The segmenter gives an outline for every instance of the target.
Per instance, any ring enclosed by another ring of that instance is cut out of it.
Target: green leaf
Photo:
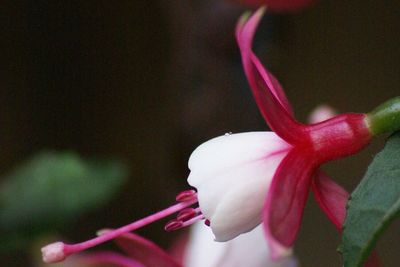
[[[375,156],[374,160],[370,165],[363,179],[352,194],[348,203],[347,212],[347,217],[345,221],[343,230],[342,243],[339,249],[343,255],[344,263],[344,267],[357,267],[362,265],[375,245],[376,241],[392,221],[400,215],[400,133],[396,133],[389,138],[383,150]]]
[[[23,233],[31,235],[45,231],[51,231],[62,225],[70,222],[83,212],[96,208],[108,201],[121,185],[127,176],[127,168],[116,160],[108,160],[82,159],[77,154],[69,152],[64,153],[44,152],[33,157],[13,171],[3,179],[4,183],[0,187],[0,231],[4,233],[17,234]]]

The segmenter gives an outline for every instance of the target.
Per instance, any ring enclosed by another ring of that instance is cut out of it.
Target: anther
[[[179,202],[183,202],[195,199],[196,197],[197,199],[197,194],[195,190],[186,190],[184,191],[183,191],[176,196],[176,201]]]
[[[204,220],[205,218],[203,214],[201,214],[199,215],[194,217],[188,220],[183,222],[180,228],[186,227],[191,225],[201,220]]]
[[[183,223],[182,221],[179,221],[175,219],[170,221],[165,225],[165,228],[164,226],[165,231],[169,232],[172,231],[179,229],[182,227]]]
[[[177,218],[178,221],[186,221],[196,216],[197,215],[197,211],[195,209],[191,208],[187,208],[185,209],[184,209],[178,213]]]
[[[206,219],[204,222],[204,223],[206,226],[210,226],[211,224],[210,220]]]

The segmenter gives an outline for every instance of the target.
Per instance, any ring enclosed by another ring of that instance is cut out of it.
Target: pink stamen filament
[[[115,238],[121,235],[138,229],[161,219],[179,211],[192,205],[197,203],[197,198],[195,194],[191,197],[188,201],[178,203],[170,207],[151,215],[127,225],[104,234],[90,240],[75,244],[64,244],[63,251],[66,256],[88,249]]]

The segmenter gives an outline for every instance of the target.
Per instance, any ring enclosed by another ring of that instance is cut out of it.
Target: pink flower
[[[135,234],[128,233],[120,236],[114,240],[126,255],[108,251],[95,252],[83,255],[71,262],[76,266],[96,267],[105,264],[110,264],[120,267],[227,267],[241,267],[245,266],[256,267],[296,267],[297,263],[296,258],[290,256],[275,262],[270,262],[268,247],[264,238],[263,231],[260,226],[250,232],[230,241],[222,243],[213,241],[213,235],[210,229],[202,224],[196,224],[191,228],[190,235],[186,236],[184,240],[173,247],[173,252],[166,252],[152,242]]]
[[[234,1],[250,6],[261,6],[266,5],[269,11],[270,10],[276,12],[288,12],[299,11],[314,4],[317,0],[234,0]]]
[[[348,197],[348,193],[324,174],[318,171],[318,167],[325,162],[355,153],[368,144],[371,137],[365,114],[345,114],[331,118],[334,114],[332,110],[321,108],[312,116],[311,120],[324,121],[309,125],[300,124],[295,120],[289,103],[279,83],[262,65],[251,49],[252,42],[256,27],[263,13],[262,8],[249,19],[245,16],[238,24],[236,35],[241,52],[244,68],[256,101],[262,114],[273,132],[254,132],[221,136],[204,143],[195,150],[189,160],[190,175],[187,182],[197,189],[199,207],[204,217],[210,221],[210,225],[217,241],[227,241],[252,229],[262,222],[273,258],[280,258],[290,251],[299,229],[305,203],[311,188],[320,207],[340,231],[345,217],[345,207]]]
[[[348,196],[347,192],[318,170],[319,166],[326,162],[347,156],[356,153],[368,144],[372,136],[366,115],[353,113],[343,114],[315,124],[305,125],[296,121],[284,92],[279,83],[262,65],[252,50],[252,41],[256,29],[265,9],[259,9],[254,15],[249,18],[245,16],[239,21],[236,31],[236,36],[240,49],[245,72],[257,104],[265,120],[272,130],[290,146],[284,157],[274,173],[269,191],[265,196],[262,219],[267,239],[271,249],[273,257],[277,258],[288,249],[292,247],[299,229],[305,203],[311,188],[319,205],[336,227],[340,230],[345,217],[345,207]]]
[[[229,240],[243,233],[251,230],[262,222],[261,214],[265,198],[268,193],[270,185],[279,165],[293,147],[278,136],[273,132],[250,132],[237,134],[228,134],[209,140],[198,147],[192,154],[189,160],[189,168],[191,172],[188,178],[188,183],[197,189],[198,201],[202,213],[209,221],[216,240],[221,242]],[[334,116],[334,111],[326,106],[322,106],[315,109],[309,119],[321,121]],[[348,198],[345,194],[343,201]]]

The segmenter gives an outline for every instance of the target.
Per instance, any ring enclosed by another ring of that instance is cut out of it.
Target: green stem
[[[376,108],[371,112],[367,114],[370,128],[373,135],[376,135],[384,133],[388,133],[400,130],[400,97],[396,97],[389,100],[382,104]]]

